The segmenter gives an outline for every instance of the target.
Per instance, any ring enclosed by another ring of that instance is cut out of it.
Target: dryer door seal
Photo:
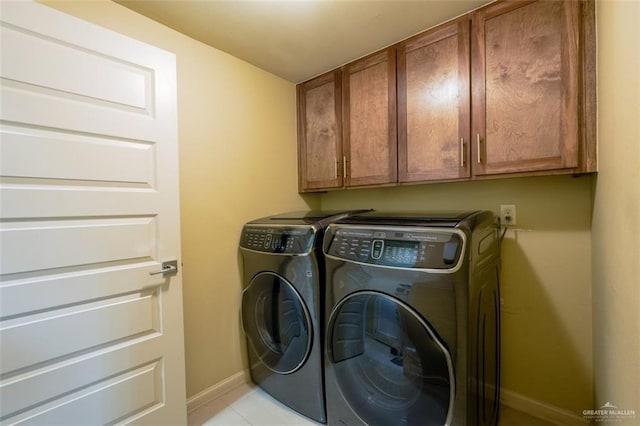
[[[312,341],[312,324],[309,312],[301,296],[289,281],[277,274],[270,272],[262,272],[253,277],[248,287],[244,290],[242,298],[242,325],[251,348],[269,370],[281,374],[289,374],[295,372],[304,364],[310,353]]]
[[[335,380],[347,404],[366,424],[400,424],[449,425],[451,420],[455,383],[451,356],[446,346],[425,319],[409,305],[391,296],[373,291],[360,291],[347,296],[337,304],[330,315],[327,339],[328,361],[335,374]]]

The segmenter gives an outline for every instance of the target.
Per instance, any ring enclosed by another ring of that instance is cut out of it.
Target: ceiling
[[[236,0],[114,0],[122,5],[193,38],[246,61],[294,83],[298,83],[392,44],[489,2],[489,0],[390,0],[382,1],[360,0],[290,0],[282,1],[262,0],[258,1]]]

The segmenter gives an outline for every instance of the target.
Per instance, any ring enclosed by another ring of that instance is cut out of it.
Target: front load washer
[[[240,242],[240,249],[243,260],[242,326],[248,342],[247,349],[252,380],[269,394],[291,408],[312,419],[322,423],[326,423],[323,371],[323,313],[321,304],[324,269],[321,247],[324,230],[329,223],[348,216],[351,212],[294,212],[263,218],[247,223],[243,229]]]
[[[328,425],[387,425],[496,425],[498,417],[500,365],[499,271],[500,267],[499,238],[492,212],[479,211],[459,214],[401,214],[367,213],[352,216],[329,226],[324,242],[327,276],[326,301],[327,319],[325,369]]]

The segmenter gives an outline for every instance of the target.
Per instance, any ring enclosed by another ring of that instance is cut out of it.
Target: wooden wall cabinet
[[[339,188],[343,187],[342,136],[342,104],[341,71],[335,70],[297,86],[298,118],[298,166],[299,192],[305,192]]]
[[[410,39],[397,46],[397,62],[398,146],[398,179],[399,183],[470,178],[469,140],[470,136],[470,94],[469,19],[465,18]]]
[[[348,187],[390,184],[397,182],[396,72],[395,49],[389,49],[354,62],[301,84],[297,86],[298,108],[298,152],[299,192],[309,192]]]
[[[518,0],[492,3],[452,22],[442,25],[298,86],[300,178],[300,192],[347,187],[550,174],[576,174],[596,171],[595,5],[593,0],[573,1]]]
[[[397,179],[397,137],[396,114],[396,66],[395,49],[391,48],[354,62],[343,67],[343,119],[345,182],[346,187],[395,183]]]
[[[475,12],[473,16],[472,45],[472,119],[475,142],[473,146],[473,176],[533,172],[550,172],[575,173],[595,171],[595,115],[591,116],[586,108],[595,107],[595,83],[589,80],[595,73],[588,68],[594,66],[595,42],[588,39],[591,28],[593,2],[539,0],[495,3]]]

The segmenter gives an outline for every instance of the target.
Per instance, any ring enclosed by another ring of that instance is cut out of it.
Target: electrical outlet
[[[500,218],[501,224],[506,225],[516,225],[516,206],[512,204],[505,204],[500,206]]]

